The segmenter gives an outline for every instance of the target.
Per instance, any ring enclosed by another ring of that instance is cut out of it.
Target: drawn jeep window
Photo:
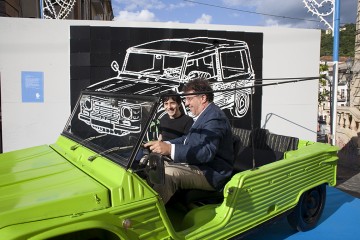
[[[213,54],[199,58],[191,60],[188,60],[185,72],[185,74],[184,78],[192,79],[195,78],[200,77],[207,78],[207,79],[216,77],[217,73],[216,69],[216,65],[214,65],[215,53],[213,53]]]
[[[250,78],[252,73],[252,71],[250,67],[251,66],[249,62],[248,55],[245,50],[238,50],[234,51],[230,51],[222,52],[220,53],[222,65],[222,71],[224,79],[228,79],[232,77],[237,77],[242,76],[245,78]]]
[[[156,54],[154,55],[150,54],[136,53],[130,52],[127,57],[127,63],[124,68],[124,72],[135,72],[144,74],[155,75],[164,75],[169,77],[173,77],[180,78],[180,72],[183,60],[183,58],[170,56],[167,56],[163,54]],[[141,64],[138,63],[141,62]]]

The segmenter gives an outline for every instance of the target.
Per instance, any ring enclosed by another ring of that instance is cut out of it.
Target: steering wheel
[[[151,152],[151,151],[149,147],[144,147],[145,141],[143,141],[142,145],[141,143],[141,148],[143,152],[143,156],[140,161],[140,165],[142,166],[146,166],[148,163],[148,158]],[[169,156],[165,155],[161,155],[164,161],[170,162],[174,162],[173,161]]]
[[[169,162],[173,162],[173,161],[170,157],[166,155],[162,155],[162,157],[164,160],[165,161]]]
[[[142,155],[140,159],[139,160],[139,165],[141,168],[146,166],[148,163],[148,159],[149,159],[148,157],[151,151],[150,151],[149,147],[145,147],[144,144],[147,142],[143,141],[140,146],[140,148],[138,152],[138,153],[142,153]]]

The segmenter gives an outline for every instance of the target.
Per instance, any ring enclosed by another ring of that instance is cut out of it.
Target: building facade
[[[9,17],[32,18],[66,19],[85,20],[106,20],[111,21],[114,17],[112,7],[111,0],[71,0],[55,1],[33,0],[0,0],[0,17]]]

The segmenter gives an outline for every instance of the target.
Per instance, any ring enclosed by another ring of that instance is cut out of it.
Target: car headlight
[[[91,101],[88,99],[84,102],[84,106],[88,109],[91,109],[92,105]]]
[[[129,120],[131,120],[133,116],[133,113],[131,108],[126,106],[123,106],[121,109],[120,115],[122,119],[123,118]]]

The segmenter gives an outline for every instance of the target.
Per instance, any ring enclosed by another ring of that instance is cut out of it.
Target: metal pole
[[[332,131],[333,121],[332,123],[333,115],[332,116],[333,112],[332,96],[333,92],[332,94],[332,84],[331,79],[327,76],[325,77],[328,83],[330,88],[329,97],[330,101],[329,99],[330,105],[330,129],[327,128],[327,132],[328,130],[330,134],[330,137],[328,134],[327,143],[332,143],[331,141]]]
[[[333,90],[332,97],[332,112],[331,117],[332,115],[331,122],[332,122],[331,127],[331,131],[332,137],[331,141],[332,145],[336,145],[336,137],[337,115],[337,100],[338,78],[338,71],[339,49],[339,35],[340,13],[340,0],[335,0],[334,20],[333,27],[333,85],[332,92]]]
[[[40,0],[40,18],[43,19],[44,18],[43,13],[43,0]]]

